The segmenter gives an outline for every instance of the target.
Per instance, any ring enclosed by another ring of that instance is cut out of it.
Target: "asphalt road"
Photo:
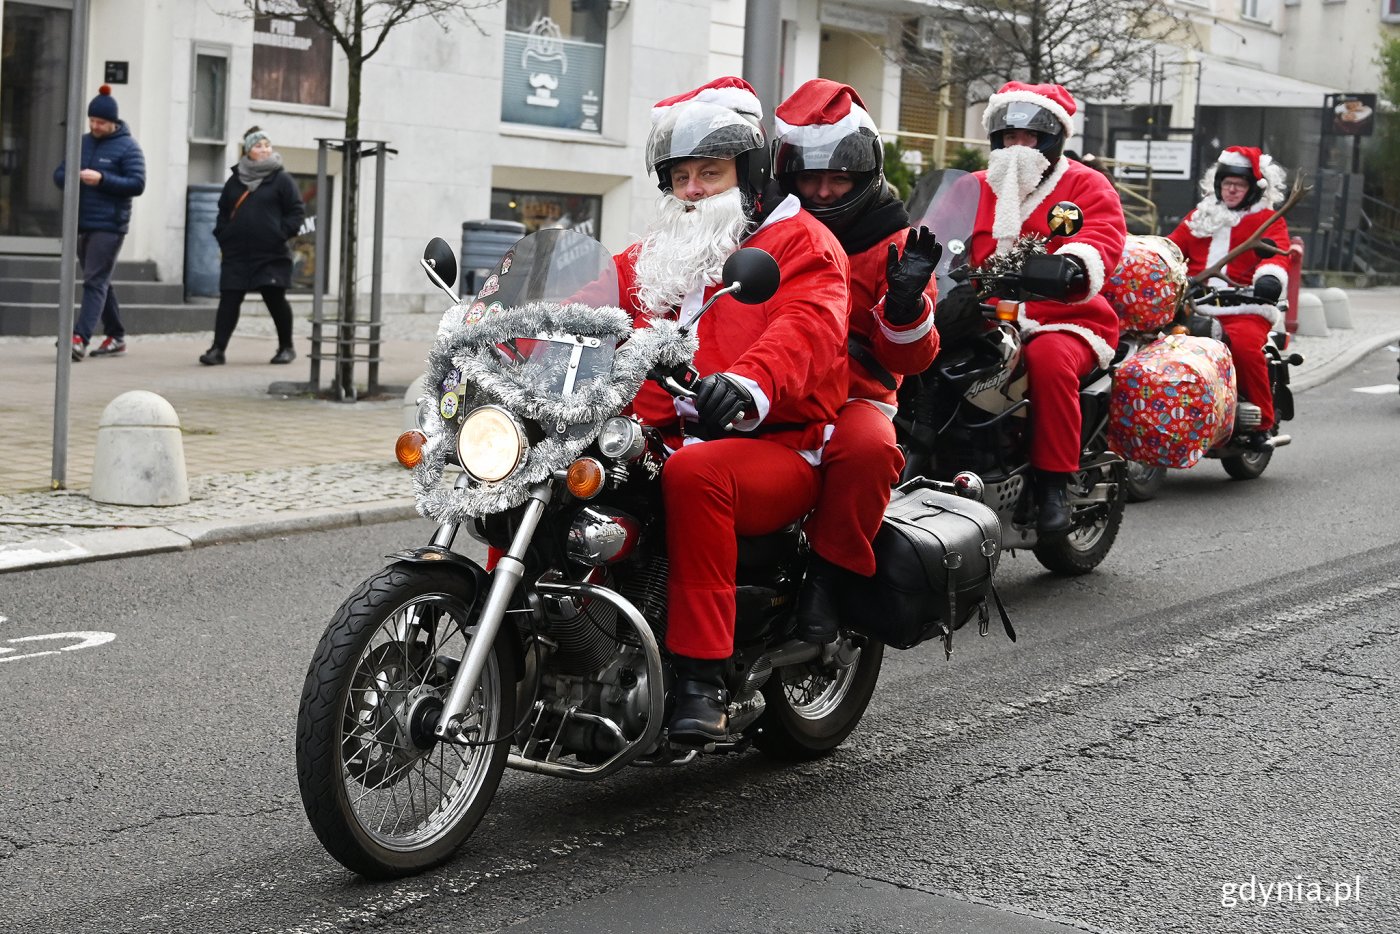
[[[1028,554],[1004,561],[1000,585],[1022,640],[961,638],[951,664],[936,646],[888,655],[881,685],[862,725],[833,757],[804,766],[780,766],[755,753],[669,770],[632,770],[592,786],[508,772],[492,811],[455,861],[423,877],[380,885],[357,880],[327,858],[305,822],[296,787],[292,739],[302,676],[325,619],[356,582],[382,565],[382,554],[426,538],[425,523],[401,523],[0,577],[0,682],[8,708],[0,732],[0,931],[490,931],[607,932],[908,931],[1017,932],[1392,931],[1400,929],[1400,874],[1393,789],[1400,753],[1394,722],[1400,654],[1400,553],[1394,466],[1400,455],[1400,395],[1354,391],[1395,382],[1395,354],[1382,350],[1336,381],[1300,396],[1295,438],[1258,482],[1231,482],[1214,462],[1172,475],[1157,501],[1131,506],[1119,543],[1099,572],[1072,581],[1048,577]]]

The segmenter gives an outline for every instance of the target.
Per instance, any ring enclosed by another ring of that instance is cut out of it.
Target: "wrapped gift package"
[[[1172,335],[1153,342],[1125,359],[1115,372],[1108,433],[1109,447],[1124,457],[1149,466],[1181,468],[1192,467],[1210,449],[1229,438],[1233,429],[1237,398],[1232,359],[1228,348],[1217,340],[1187,335]]]
[[[1106,279],[1102,292],[1117,313],[1123,330],[1152,333],[1166,327],[1173,319],[1179,301],[1187,287],[1186,266],[1179,248],[1167,238],[1156,236],[1128,235],[1119,265]]]

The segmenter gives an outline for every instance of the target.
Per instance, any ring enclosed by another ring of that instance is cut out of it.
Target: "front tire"
[[[301,798],[312,828],[329,853],[346,868],[371,878],[389,878],[420,872],[447,860],[473,831],[490,805],[506,763],[515,705],[515,659],[507,626],[497,634],[476,691],[468,702],[464,738],[483,746],[441,742],[431,735],[433,706],[440,710],[475,633],[477,606],[475,582],[450,566],[393,565],[363,583],[341,606],[325,631],[307,672],[298,719],[296,753]]]
[[[805,761],[823,757],[839,746],[859,723],[874,691],[882,664],[884,643],[856,634],[843,632],[841,637],[854,647],[857,657],[844,667],[816,662],[785,666],[774,671],[762,690],[766,705],[754,743],[761,751],[776,758],[792,761]]]
[[[1101,468],[1075,473],[1070,480],[1071,495],[1084,495],[1098,483],[1105,480],[1113,484],[1114,494],[1100,514],[1090,521],[1085,521],[1076,516],[1075,523],[1067,534],[1057,539],[1036,544],[1032,551],[1039,562],[1052,573],[1065,576],[1077,576],[1091,572],[1105,559],[1115,540],[1122,521],[1127,499],[1125,462],[1118,462],[1105,469]]]

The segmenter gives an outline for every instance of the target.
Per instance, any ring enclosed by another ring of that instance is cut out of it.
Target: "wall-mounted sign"
[[[559,25],[545,15],[536,19],[525,33],[506,31],[504,38],[505,54],[501,121],[599,133],[601,129],[605,48],[603,44],[563,38]]]
[[[254,19],[251,92],[253,99],[320,106],[331,105],[332,41],[328,33],[306,20],[294,20],[259,16]]]
[[[1375,121],[1374,116],[1377,103],[1377,95],[1369,93],[1328,94],[1325,98],[1323,120],[1323,135],[1366,136],[1372,135]]]
[[[1113,158],[1118,162],[1135,163],[1151,166],[1153,180],[1191,180],[1192,145],[1190,141],[1143,140],[1119,139],[1115,141]],[[1115,173],[1118,178],[1133,179],[1146,177],[1146,171],[1132,166],[1117,165]]]
[[[105,61],[104,66],[104,83],[111,84],[128,84],[129,68],[129,61]]]

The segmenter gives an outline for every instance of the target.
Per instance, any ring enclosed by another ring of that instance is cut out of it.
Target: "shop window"
[[[1392,23],[1400,22],[1400,0],[1387,0],[1382,6],[1382,21]]]
[[[507,0],[501,121],[505,122],[596,133],[601,131],[607,26],[608,0]]]
[[[555,192],[521,191],[492,189],[490,219],[519,221],[524,224],[528,232],[550,228],[568,228],[595,238],[599,236],[602,198],[595,195],[581,195]]]
[[[194,49],[189,135],[192,142],[222,144],[226,142],[227,128],[229,53],[227,49],[197,45]]]
[[[257,100],[326,107],[331,105],[332,61],[332,40],[329,34],[308,20],[257,16],[254,21],[252,64],[252,97]]]

